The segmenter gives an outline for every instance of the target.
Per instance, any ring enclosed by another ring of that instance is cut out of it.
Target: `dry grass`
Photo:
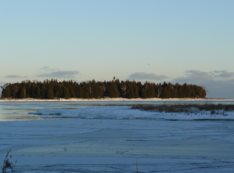
[[[11,154],[9,157],[9,154],[11,150],[10,149],[7,153],[3,162],[2,173],[4,173],[9,169],[10,169],[12,173],[14,172],[14,169],[17,162],[17,160],[15,161],[15,165],[11,162],[8,160],[13,157],[12,156]]]
[[[133,109],[137,109],[147,111],[161,112],[174,113],[179,113],[183,112],[188,113],[196,113],[199,111],[210,111],[211,114],[215,114],[217,110],[218,112],[222,111],[223,115],[226,111],[234,111],[234,105],[213,104],[180,104],[168,105],[165,104],[161,105],[137,105],[130,107]]]

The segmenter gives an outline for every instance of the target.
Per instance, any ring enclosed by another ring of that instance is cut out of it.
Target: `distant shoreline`
[[[62,98],[56,99],[36,99],[32,98],[20,99],[10,99],[6,98],[4,99],[0,99],[0,102],[6,102],[17,101],[21,102],[23,101],[27,102],[31,101],[46,102],[46,101],[53,102],[72,101],[76,102],[89,101],[108,101],[112,102],[113,101],[127,101],[125,102],[134,101],[234,101],[234,99],[216,98],[182,98],[184,99],[178,98],[163,99],[161,98],[150,98],[146,99],[138,98],[134,99],[120,98],[111,98],[93,99],[82,99],[74,98],[66,99]]]

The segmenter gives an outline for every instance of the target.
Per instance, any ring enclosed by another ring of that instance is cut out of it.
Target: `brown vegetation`
[[[15,162],[15,166],[11,161],[10,163],[9,158],[12,158],[12,155],[9,156],[9,154],[11,150],[10,149],[7,153],[3,162],[2,173],[4,173],[9,169],[10,169],[12,173],[14,172],[14,169],[17,162],[17,159]]]
[[[138,109],[142,110],[147,111],[164,112],[173,113],[179,112],[178,113],[182,112],[191,113],[195,113],[199,111],[210,111],[211,114],[214,114],[216,110],[217,111],[222,111],[223,115],[226,111],[234,111],[234,105],[215,104],[178,104],[168,105],[165,104],[161,105],[137,105],[130,107],[133,109]]]

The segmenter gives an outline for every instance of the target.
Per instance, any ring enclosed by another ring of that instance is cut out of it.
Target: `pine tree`
[[[182,86],[179,86],[178,91],[178,98],[184,98],[184,90]]]
[[[109,96],[113,98],[121,96],[121,97],[136,98],[140,97],[143,98],[153,98],[157,97],[164,98],[190,98],[194,97],[205,98],[207,93],[205,88],[195,85],[187,85],[186,83],[183,85],[179,85],[178,83],[174,85],[173,84],[164,82],[163,85],[159,84],[150,83],[146,82],[143,86],[140,82],[136,83],[135,81],[121,81],[121,84],[118,79],[114,82],[96,82],[94,81],[84,82],[80,84],[70,81],[57,82],[57,80],[45,80],[44,82],[32,81],[22,81],[22,83],[6,84],[2,88],[2,97],[11,98],[27,98],[25,97],[34,98],[54,98],[52,97],[69,98],[71,97],[76,98],[101,98],[104,96]]]
[[[46,98],[46,90],[45,83],[44,83],[41,89],[41,98],[44,98],[42,99]],[[45,81],[44,80],[44,82],[45,82]]]
[[[36,98],[41,98],[41,92],[39,87],[37,87],[36,92]]]
[[[92,91],[91,98],[98,98],[98,94],[99,90],[98,92],[99,85],[98,87],[96,83],[93,79],[91,86]]]
[[[138,88],[135,82],[133,86],[134,92],[134,98],[139,98],[139,95]]]
[[[155,98],[156,97],[155,88],[153,84],[148,84],[148,89],[146,94],[148,97],[149,98]]]
[[[49,88],[47,92],[47,98],[49,99],[53,99],[54,97],[54,93],[53,88]]]
[[[71,93],[71,98],[76,98],[76,95],[72,87],[69,87],[70,95]]]
[[[116,83],[114,82],[112,82],[108,89],[108,96],[112,98],[115,98],[119,96],[119,94]]]
[[[58,88],[58,91],[56,96],[59,97],[61,97],[62,99],[63,95],[63,87],[61,83]]]
[[[135,98],[133,86],[129,83],[128,85],[127,94],[127,98]]]
[[[83,90],[83,94],[82,92],[83,95],[83,98],[90,98],[89,91],[89,86],[86,84],[84,84],[82,90]]]
[[[162,98],[169,98],[168,91],[166,87],[165,87],[162,92],[161,97]]]
[[[141,96],[143,99],[147,98],[146,92],[145,89],[142,89],[141,92]]]
[[[69,97],[70,99],[70,94],[68,88],[66,87],[64,87],[64,98],[68,99]]]
[[[183,89],[184,93],[184,97],[186,98],[190,97],[190,93],[188,85],[185,83],[183,86],[184,91]]]
[[[9,84],[2,92],[2,97],[7,98],[11,98],[11,92],[12,94],[11,87]]]
[[[22,87],[20,94],[20,98],[26,98],[26,88],[24,87]]]

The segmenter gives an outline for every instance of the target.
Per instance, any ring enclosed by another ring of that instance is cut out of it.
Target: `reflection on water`
[[[21,101],[19,102],[15,101],[5,102],[0,102],[0,121],[10,121],[31,120],[40,120],[44,119],[36,115],[29,115],[28,112],[36,112],[37,110],[44,109],[72,109],[83,108],[89,106],[129,106],[139,104],[149,105],[156,104],[154,105],[161,104],[214,104],[234,104],[234,101],[210,101],[212,100],[206,101],[192,101],[176,100],[178,101],[173,100],[169,101],[168,100],[164,101],[88,101],[84,101],[73,102],[75,101],[68,102],[70,101],[62,102],[46,102],[38,101],[40,102],[35,101],[31,102],[27,101],[25,102]]]

